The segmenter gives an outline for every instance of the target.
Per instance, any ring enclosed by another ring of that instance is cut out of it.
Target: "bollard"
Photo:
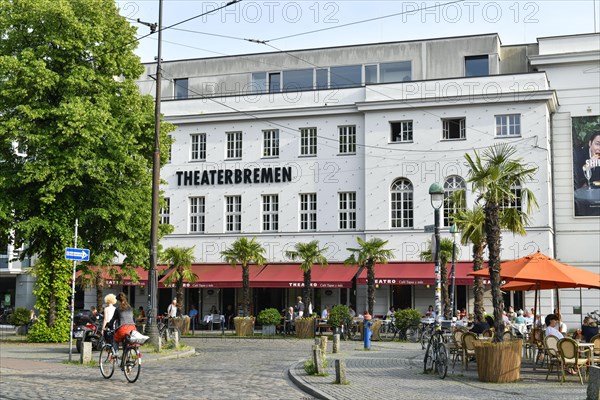
[[[90,342],[82,342],[81,344],[80,363],[83,364],[87,364],[91,362],[92,358],[92,343]]]
[[[324,337],[321,337],[321,341],[320,346],[322,353],[324,356],[326,354],[328,339],[326,336],[322,336]]]
[[[347,383],[346,374],[346,369],[345,362],[342,360],[336,359],[335,362],[335,366],[336,378],[335,383],[338,384],[345,384]]]
[[[590,368],[588,382],[587,395],[586,400],[598,400],[600,393],[600,367],[595,366],[591,366]]]
[[[364,327],[363,331],[364,347],[366,349],[370,349],[371,343],[371,338],[372,334],[371,329],[370,329],[372,325],[371,316],[368,312],[365,312],[364,317]]]
[[[338,353],[340,349],[339,350],[340,344],[340,334],[335,334],[333,337],[333,347],[332,352],[334,353]]]
[[[319,345],[313,345],[313,361],[316,375],[317,374],[321,374],[324,372],[323,369],[323,360],[321,350]]]

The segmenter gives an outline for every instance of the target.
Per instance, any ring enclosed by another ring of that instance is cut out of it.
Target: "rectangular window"
[[[339,154],[356,154],[356,126],[338,126],[339,138]]]
[[[316,193],[308,193],[304,194],[300,194],[300,231],[315,231],[317,228],[317,197]]]
[[[279,157],[279,130],[263,130],[263,157]]]
[[[255,72],[257,73],[252,73],[251,92],[252,93],[262,93],[266,92],[266,73],[264,72]]]
[[[328,87],[328,70],[326,69],[316,69],[316,89],[327,89]]]
[[[366,65],[365,68],[365,84],[374,84],[378,83],[377,70],[378,65]]]
[[[170,224],[170,198],[167,197],[163,199],[163,207],[160,208],[159,213],[159,220],[160,224]]]
[[[338,192],[339,198],[339,205],[338,209],[339,215],[339,230],[352,230],[356,229],[356,192]]]
[[[269,80],[269,93],[277,93],[281,91],[281,73],[277,72],[278,73],[270,73],[268,74]]]
[[[455,118],[453,119],[443,119],[443,139],[445,140],[466,139],[466,118]]]
[[[282,75],[283,85],[283,91],[287,92],[305,90],[313,90],[313,81],[314,69],[303,69],[301,70],[289,70],[283,71]]]
[[[506,198],[502,201],[500,205],[502,209],[509,208],[513,208],[519,211],[522,211],[522,197],[523,195],[521,185],[517,184],[518,185],[512,185],[511,190],[513,197],[511,198]]]
[[[505,115],[496,115],[496,136],[502,137],[505,136],[521,136],[520,125],[520,114],[509,114]]]
[[[478,76],[485,76],[489,75],[489,59],[488,55],[481,55],[477,56],[465,56],[465,77]]]
[[[410,121],[406,121],[390,122],[391,130],[391,142],[413,142],[413,122],[411,119]]]
[[[330,87],[333,88],[356,87],[361,86],[362,76],[362,65],[352,65],[350,66],[346,66],[330,67]]]
[[[227,159],[238,159],[242,157],[242,131],[236,132],[226,132],[227,138]]]
[[[409,81],[412,79],[411,74],[411,61],[402,61],[404,62],[381,63],[379,67],[380,69],[380,82],[383,83],[398,82]]]
[[[317,128],[300,128],[300,155],[305,156],[317,156]]]
[[[278,211],[279,207],[278,202],[278,195],[262,195],[262,211],[263,231],[268,232],[274,232],[278,231]]]
[[[185,78],[181,79],[175,79],[174,82],[174,95],[175,99],[187,99],[188,97],[188,78]]]
[[[189,228],[190,233],[203,233],[205,230],[205,197],[190,197],[189,208],[190,227]]]
[[[200,161],[206,159],[206,133],[201,133],[199,134],[191,134],[191,161]]]
[[[226,208],[225,210],[226,232],[241,232],[241,196],[237,195],[238,196],[225,196],[225,204]]]

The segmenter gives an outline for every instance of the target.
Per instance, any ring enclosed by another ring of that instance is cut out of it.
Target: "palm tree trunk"
[[[502,335],[504,333],[503,310],[503,300],[500,288],[500,270],[501,234],[499,219],[499,204],[487,202],[484,208],[485,214],[486,240],[488,247],[489,262],[488,263],[492,296],[492,301],[494,312],[494,319],[495,331],[494,342],[500,342],[503,340]]]
[[[375,296],[375,277],[374,264],[372,261],[368,261],[366,265],[367,271],[367,275],[368,297],[368,311],[370,315],[373,315],[374,310]]]
[[[96,300],[96,306],[99,313],[103,312],[102,311],[103,299],[104,279],[103,281],[101,274],[101,271],[98,271],[95,275]]]
[[[483,279],[480,277],[475,277],[474,282],[473,290],[474,300],[474,315],[476,320],[484,321],[483,320],[484,315],[483,310],[483,298],[484,292]],[[482,269],[484,261],[483,256],[484,246],[481,244],[475,245],[474,243],[473,248],[473,271],[478,271]]]
[[[448,272],[447,263],[442,262],[440,266],[442,299],[444,319],[451,319],[452,317],[450,307],[449,297],[448,276]]]
[[[244,316],[249,316],[250,303],[250,299],[249,276],[249,265],[242,265],[242,272],[243,294],[243,304]]]
[[[302,292],[303,299],[306,309],[305,314],[308,318],[308,308],[309,304],[311,304],[310,292],[311,286],[311,270],[308,270],[303,272],[304,276],[304,286]]]

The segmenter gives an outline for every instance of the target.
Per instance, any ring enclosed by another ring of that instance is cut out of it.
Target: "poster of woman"
[[[600,116],[594,116],[590,117],[572,117],[573,149],[574,200],[575,216],[600,216]]]

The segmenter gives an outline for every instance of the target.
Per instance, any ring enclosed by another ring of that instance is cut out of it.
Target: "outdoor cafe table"
[[[594,343],[586,343],[578,342],[578,345],[579,351],[585,351],[588,349],[589,349],[589,353],[588,353],[590,356],[593,355],[594,349]]]

